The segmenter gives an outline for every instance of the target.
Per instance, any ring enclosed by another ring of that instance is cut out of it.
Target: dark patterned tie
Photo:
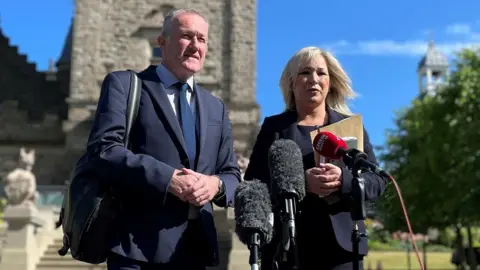
[[[179,99],[180,107],[179,105],[180,113],[180,121],[183,132],[183,134],[186,145],[191,167],[193,166],[195,160],[196,154],[196,143],[195,124],[196,122],[193,113],[189,104],[187,100],[187,92],[190,88],[188,84],[183,82],[178,82],[177,86],[179,90]]]

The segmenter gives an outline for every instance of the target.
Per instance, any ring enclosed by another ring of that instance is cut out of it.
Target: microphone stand
[[[360,161],[367,158],[366,154],[356,149],[349,149],[346,154],[344,158],[344,162],[351,171],[353,176],[352,183],[351,217],[354,222],[351,238],[354,256],[353,266],[353,270],[360,270],[359,253],[359,244],[361,240],[361,237],[367,237],[367,233],[359,233],[358,222],[366,219],[365,194],[365,180],[359,175],[360,167]]]
[[[258,262],[259,258],[258,254],[259,252],[259,248],[261,243],[261,239],[260,234],[256,233],[255,233],[251,235],[250,249],[249,263],[251,267],[251,270],[259,270]]]
[[[296,240],[296,232],[295,221],[297,210],[296,203],[297,199],[295,193],[286,194],[286,195],[283,199],[283,209],[280,210],[280,215],[282,223],[282,228],[283,234],[281,243],[282,251],[281,258],[282,264],[285,268],[286,264],[288,269],[296,270],[299,269],[298,265],[299,261]],[[293,256],[293,262],[289,262],[289,252],[291,252]],[[280,267],[281,270],[283,267]]]

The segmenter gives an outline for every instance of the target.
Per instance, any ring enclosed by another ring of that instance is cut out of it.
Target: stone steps
[[[96,265],[87,264],[72,260],[69,260],[65,261],[45,261],[37,265],[37,266],[36,270],[57,270],[61,269],[70,270],[106,270],[107,268],[106,264]]]
[[[69,252],[64,256],[59,256],[58,251],[62,246],[62,240],[60,234],[47,249],[37,265],[37,270],[95,270],[106,270],[107,268],[105,263],[97,265],[88,264],[74,260]],[[225,237],[219,240],[219,245],[220,253],[225,255],[220,258],[228,258],[228,268],[225,266],[227,262],[221,262],[220,267],[210,268],[210,270],[245,270],[250,269],[249,260],[249,252],[245,245],[239,241],[237,235],[231,235],[231,237]],[[224,253],[229,253],[228,255]]]
[[[105,263],[97,265],[93,265],[75,260],[71,257],[71,253],[69,252],[64,256],[60,256],[57,251],[63,246],[61,236],[58,237],[47,249],[44,253],[37,266],[36,270],[73,270],[106,270],[107,268]]]

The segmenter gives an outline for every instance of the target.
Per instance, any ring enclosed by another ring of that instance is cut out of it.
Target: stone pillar
[[[220,266],[213,268],[209,268],[209,270],[245,270],[250,269],[249,260],[249,249],[242,243],[240,241],[235,233],[235,215],[234,208],[222,208],[214,206],[214,213],[215,223],[217,227],[217,233],[219,246],[220,260]],[[236,153],[242,181],[243,181],[243,176],[250,160],[240,153]]]
[[[232,228],[227,216],[227,209],[219,207],[214,205],[213,209],[214,211],[214,216],[217,232],[217,236],[219,252],[219,256],[220,264],[216,267],[211,267],[207,270],[227,270],[230,262],[231,247],[232,241],[231,236],[232,238]]]
[[[238,153],[249,156],[253,144],[257,134],[257,129],[260,118],[260,109],[256,99],[256,46],[257,0],[249,0],[235,1],[225,1],[229,17],[226,24],[229,27],[224,31],[228,31],[229,59],[227,60],[229,64],[229,69],[227,74],[229,85],[227,96],[227,104],[230,114],[229,116],[232,123],[234,143],[234,148]]]
[[[6,242],[2,252],[2,261],[0,265],[0,270],[35,270],[38,259],[38,254],[36,246],[35,234],[36,230],[42,223],[36,206],[32,204],[20,204],[22,205],[8,206],[6,207],[3,219],[8,225],[6,236]]]
[[[235,232],[235,214],[233,208],[230,208],[226,210],[227,212],[227,221],[231,229],[231,244],[230,249],[228,270],[247,270],[251,269],[249,262],[249,251],[246,245],[241,242]]]

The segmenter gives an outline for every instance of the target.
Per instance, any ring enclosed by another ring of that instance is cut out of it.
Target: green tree
[[[440,88],[434,96],[426,96],[417,100],[397,116],[395,130],[388,131],[386,144],[380,156],[380,160],[396,179],[400,187],[414,231],[424,232],[430,227],[443,228],[457,223],[472,224],[480,220],[480,212],[477,208],[480,204],[480,135],[480,50],[465,50],[458,53],[455,66],[446,85]],[[385,225],[392,229],[405,229],[405,222],[396,192],[391,184],[385,193],[385,197],[378,203],[377,209],[383,216]]]

